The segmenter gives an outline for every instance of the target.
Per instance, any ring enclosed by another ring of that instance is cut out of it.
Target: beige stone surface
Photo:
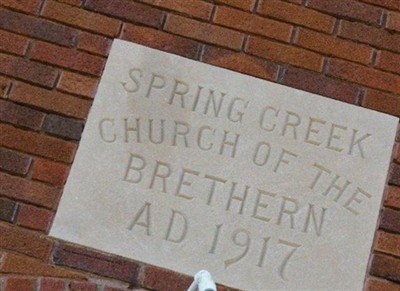
[[[369,255],[375,230],[398,120],[394,117],[194,61],[124,41],[115,40],[74,161],[51,232],[52,236],[191,275],[202,269],[207,269],[219,283],[246,290],[362,290]]]

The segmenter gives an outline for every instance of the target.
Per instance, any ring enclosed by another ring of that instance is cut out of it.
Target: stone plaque
[[[362,290],[366,270],[383,193],[397,125],[397,118],[216,67],[120,40],[115,40],[69,176],[51,232],[52,236],[190,275],[202,269],[210,271],[218,283],[246,290]]]

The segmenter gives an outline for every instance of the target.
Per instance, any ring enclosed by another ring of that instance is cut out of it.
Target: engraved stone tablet
[[[51,232],[52,236],[190,275],[202,269],[210,271],[218,283],[246,290],[361,290],[375,230],[398,120],[394,117],[251,77],[124,41],[115,40],[69,176]]]

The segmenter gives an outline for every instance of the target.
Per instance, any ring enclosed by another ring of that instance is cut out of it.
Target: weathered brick
[[[370,274],[374,276],[386,278],[395,281],[400,282],[400,259],[397,259],[386,255],[380,254],[375,254],[372,259],[370,270]]]
[[[0,51],[2,51],[22,56],[23,55],[24,55],[28,46],[28,42],[29,42],[27,38],[13,33],[7,32],[9,31],[0,30]]]
[[[22,254],[45,261],[49,258],[53,244],[53,242],[47,238],[34,232],[20,228],[3,225],[0,224],[0,247],[7,250]]]
[[[58,89],[65,92],[83,96],[93,98],[97,89],[98,81],[97,79],[66,71],[65,70],[62,74],[57,86]]]
[[[53,278],[42,278],[40,282],[40,291],[65,291],[65,282],[63,279]]]
[[[329,65],[327,74],[331,76],[346,80],[368,86],[373,88],[380,89],[388,91],[395,93],[400,93],[400,77],[393,74],[384,72],[371,68],[349,62],[336,59],[330,59]]]
[[[399,164],[400,164],[400,143],[396,143],[395,145],[394,154],[394,161]]]
[[[28,180],[18,177],[13,176],[0,172],[0,194],[7,197],[25,202],[26,202],[52,209],[54,209],[58,202],[60,195],[60,190],[38,182]]]
[[[53,260],[57,265],[61,265],[107,277],[108,277],[136,284],[139,268],[138,264],[114,256],[110,256],[96,252],[90,250],[69,245],[60,242],[56,247],[53,256]]]
[[[64,117],[56,115],[51,114],[47,116],[43,125],[43,130],[47,133],[61,137],[74,140],[80,140],[81,135],[83,128],[83,123],[74,119]]]
[[[0,124],[0,146],[5,146],[9,148],[14,149],[33,154],[53,159],[64,162],[72,162],[75,152],[77,146],[74,143],[48,136],[30,131],[27,131],[13,127],[7,124]]]
[[[25,12],[32,14],[37,14],[39,11],[40,6],[42,2],[42,0],[17,0],[19,1],[13,0],[2,0],[0,5],[7,7],[17,10]]]
[[[5,77],[1,76],[0,77],[0,98],[5,97],[8,92],[9,89],[11,84],[11,80]]]
[[[299,89],[307,91],[313,93],[329,97],[338,100],[353,104],[357,102],[358,95],[360,90],[358,86],[324,76],[322,74],[291,67],[289,67],[284,76],[283,84]]]
[[[103,58],[75,50],[47,43],[41,42],[36,42],[33,47],[31,53],[31,58],[36,60],[65,68],[98,76],[102,73],[105,62]]]
[[[344,19],[341,23],[338,35],[341,37],[354,40],[371,45],[378,48],[383,48],[394,51],[400,52],[400,34],[394,34],[387,31],[360,23],[354,22],[344,21]]]
[[[47,231],[49,228],[53,218],[53,212],[46,209],[24,204],[20,204],[20,206],[16,222],[18,226],[19,225],[28,228],[41,231]]]
[[[85,276],[76,272],[61,268],[50,265],[40,260],[24,256],[7,253],[0,268],[1,273],[10,273],[14,274],[25,275],[44,276],[65,278],[78,279],[85,279]],[[39,289],[42,291],[44,289]]]
[[[380,227],[381,229],[397,233],[400,233],[400,211],[389,208],[384,208],[384,209],[381,216]]]
[[[33,279],[23,278],[11,277],[6,280],[6,282],[5,291],[34,291],[35,289],[35,282]]]
[[[70,282],[69,286],[69,290],[72,291],[95,291],[97,290],[97,286],[95,283],[89,282]]]
[[[51,184],[56,186],[60,186],[64,184],[66,180],[68,174],[69,168],[67,165],[48,160],[46,159],[36,158],[33,165],[32,170],[32,179],[43,181]]]
[[[203,62],[233,70],[242,73],[269,80],[276,80],[279,68],[279,66],[275,64],[259,58],[250,56],[245,54],[219,48],[208,46],[206,46],[203,56]]]
[[[316,32],[308,29],[300,28],[298,31],[297,36],[295,42],[298,46],[331,56],[335,56],[341,58],[365,64],[369,64],[371,62],[373,51],[373,49],[365,45],[360,44],[353,42],[341,39],[328,35]]]
[[[216,3],[221,4],[228,5],[237,8],[248,11],[252,11],[253,8],[255,3],[255,0],[215,0]]]
[[[117,36],[121,23],[121,21],[108,17],[95,13],[84,10],[80,8],[68,5],[51,0],[46,2],[42,15],[46,18],[77,27],[102,34],[112,37]]]
[[[400,65],[399,67],[400,61],[400,54],[396,54],[386,51],[380,51],[378,54],[377,62],[376,67],[380,68],[380,69],[400,74]]]
[[[20,34],[26,35],[43,40],[49,41],[60,45],[69,46],[73,46],[76,38],[78,34],[77,30],[63,25],[51,22],[47,20],[31,16],[0,8],[0,27],[4,29],[19,33]]]
[[[213,7],[213,5],[204,1],[192,0],[186,0],[183,6],[181,1],[177,0],[138,0],[141,2],[149,4],[160,7],[165,9],[174,11],[196,18],[207,20],[210,18]]]
[[[323,56],[318,54],[301,48],[295,47],[288,45],[270,41],[270,40],[250,36],[248,42],[246,49],[246,53],[247,52],[253,55],[259,56],[273,61],[291,64],[300,67],[316,71],[322,71],[323,60]]]
[[[185,38],[168,33],[146,27],[127,24],[123,30],[122,39],[135,42],[144,45],[154,48],[173,53],[186,57],[191,58],[195,58],[199,49],[199,43],[193,40]]]
[[[54,91],[47,90],[22,83],[17,83],[9,98],[16,102],[32,105],[46,110],[81,119],[85,119],[87,117],[91,104],[91,100],[86,100],[69,95]]]
[[[385,7],[391,9],[400,10],[400,2],[397,0],[360,0],[363,2],[369,3],[375,5]]]
[[[0,169],[13,173],[21,175],[25,175],[28,172],[32,159],[30,156],[24,154],[9,150],[1,148],[0,149]]]
[[[181,274],[168,270],[160,268],[155,266],[148,265],[144,267],[142,278],[141,286],[143,287],[160,291],[181,290],[186,290],[192,284],[193,278],[186,275]]]
[[[10,102],[4,100],[0,100],[0,121],[2,121],[15,124],[16,125],[29,128],[34,130],[38,130],[41,128],[45,115],[45,114],[39,111]]]
[[[257,12],[275,18],[288,22],[311,28],[320,31],[330,33],[333,31],[334,26],[335,22],[335,18],[326,14],[294,4],[289,3],[278,0],[261,0],[260,4],[258,5]]]
[[[391,11],[389,11],[387,16],[387,20],[385,26],[388,30],[393,30],[399,32],[400,32],[400,13]]]
[[[363,106],[371,109],[395,115],[400,117],[400,97],[395,95],[390,94],[375,90],[371,89],[367,89],[363,101]]]
[[[383,15],[383,9],[377,7],[352,0],[332,0],[328,1],[322,0],[311,0],[307,2],[307,6],[320,11],[328,13],[341,18],[345,18],[353,20],[357,20],[378,26],[381,23]]]
[[[389,176],[389,183],[392,184],[397,185],[395,186],[400,186],[400,165],[395,163],[392,163]]]
[[[393,234],[381,231],[378,231],[375,243],[375,250],[385,253],[400,257],[400,235]]]
[[[214,17],[214,23],[232,28],[246,32],[248,32],[287,42],[289,42],[293,26],[286,23],[266,18],[242,11],[223,6],[219,6]]]
[[[58,73],[55,69],[45,65],[25,59],[9,55],[4,54],[0,54],[0,73],[31,82],[44,86],[48,87],[52,87],[56,80]]]
[[[85,7],[90,10],[101,13],[132,22],[144,24],[150,26],[156,27],[160,27],[165,13],[161,10],[139,3],[134,2],[129,0],[89,0],[85,2]]]
[[[371,277],[369,277],[366,282],[365,291],[400,291],[400,286],[389,281]]]
[[[244,38],[243,34],[239,32],[222,27],[206,23],[176,15],[170,15],[167,20],[165,26],[165,30],[180,35],[192,38],[209,43],[226,47],[237,50],[241,49]]]
[[[93,34],[86,32],[82,32],[79,37],[79,39],[77,45],[78,49],[104,56],[108,56],[109,50],[111,46],[111,39],[100,35]]]
[[[13,222],[14,222],[16,212],[18,208],[18,206],[16,202],[11,200],[0,197],[0,220],[12,223]]]

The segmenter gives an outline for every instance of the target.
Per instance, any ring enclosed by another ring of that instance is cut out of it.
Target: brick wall
[[[357,105],[400,116],[400,0],[186,0],[0,0],[0,273],[0,290],[89,290],[125,290],[129,288],[147,290],[185,290],[191,282],[192,278],[152,266],[50,239],[47,235],[80,139],[81,133],[106,61],[112,38],[120,38],[207,63]],[[385,197],[364,290],[400,290],[400,130],[395,148]]]

